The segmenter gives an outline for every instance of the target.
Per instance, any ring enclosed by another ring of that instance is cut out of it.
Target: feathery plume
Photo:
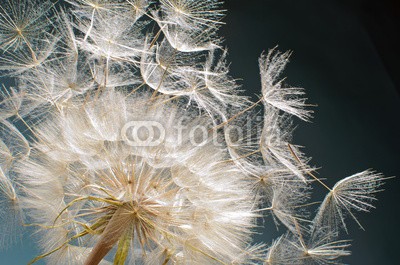
[[[40,35],[45,32],[50,22],[45,17],[52,5],[50,1],[42,1],[34,0],[30,1],[18,0],[5,0],[0,7],[0,49],[4,51],[10,50],[15,51],[25,48],[32,49],[32,46],[41,41]]]
[[[306,108],[305,99],[300,97],[304,95],[303,89],[290,87],[287,88],[283,86],[284,79],[279,80],[280,75],[286,66],[289,60],[290,52],[282,53],[278,52],[274,49],[269,51],[267,55],[263,54],[259,60],[261,79],[262,87],[263,101],[267,104],[297,117],[306,121],[311,117],[311,111]]]
[[[357,211],[369,212],[369,209],[374,208],[371,202],[377,199],[373,196],[379,191],[378,189],[383,183],[384,177],[380,174],[370,170],[366,170],[343,179],[337,182],[327,195],[322,203],[314,220],[313,228],[317,229],[321,227],[328,227],[336,231],[341,227],[343,227],[347,233],[347,229],[345,219],[346,215],[350,215],[353,220],[362,228],[362,226],[356,217],[354,212]]]

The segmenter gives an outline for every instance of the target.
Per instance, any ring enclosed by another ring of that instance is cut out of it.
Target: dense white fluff
[[[371,171],[365,171],[341,180],[331,189],[315,175],[300,147],[292,142],[292,115],[308,122],[312,113],[307,107],[303,89],[285,86],[281,76],[291,53],[281,53],[273,49],[259,58],[261,85],[260,99],[254,103],[241,94],[236,80],[229,75],[226,49],[221,48],[222,39],[217,34],[223,17],[222,2],[217,0],[70,0],[63,1],[7,0],[0,3],[0,74],[10,76],[12,87],[2,85],[0,95],[0,246],[6,248],[22,231],[23,226],[33,227],[41,251],[29,264],[44,259],[49,265],[134,265],[288,265],[341,264],[340,257],[349,255],[349,243],[340,239],[340,227],[346,230],[345,215],[355,219],[354,211],[368,211],[383,180],[382,176]],[[265,217],[271,217],[283,234],[270,244],[253,242],[253,237]],[[308,209],[312,183],[319,183],[329,191],[312,221]]]
[[[35,223],[45,223],[50,231],[61,225],[50,228],[57,217],[55,214],[65,207],[63,213],[71,215],[71,220],[63,225],[70,235],[60,245],[69,244],[69,240],[86,230],[69,230],[73,227],[83,224],[94,233],[109,229],[109,234],[104,233],[105,237],[100,236],[99,242],[118,242],[123,235],[130,241],[129,245],[141,249],[140,254],[157,252],[159,248],[166,248],[172,253],[178,254],[186,260],[194,258],[190,264],[209,264],[216,259],[227,263],[244,250],[249,242],[254,216],[249,184],[244,176],[231,164],[220,164],[228,155],[224,149],[212,146],[211,138],[204,146],[194,147],[186,138],[181,145],[170,145],[177,142],[174,126],[166,126],[166,141],[155,147],[135,147],[123,142],[121,136],[122,127],[129,122],[139,121],[145,116],[163,124],[166,117],[173,125],[181,118],[182,112],[178,110],[170,116],[165,111],[172,109],[169,103],[157,109],[153,109],[149,96],[125,98],[123,94],[111,91],[85,104],[84,112],[79,104],[55,114],[36,131],[40,140],[35,146],[38,152],[32,155],[32,159],[20,165],[20,172],[25,175],[23,182],[24,187],[31,192],[21,200]],[[206,116],[193,118],[195,123],[207,125],[210,121]],[[48,133],[58,127],[58,133],[51,138]],[[99,222],[104,222],[100,228],[95,225]],[[164,238],[168,238],[168,242],[162,243]],[[122,226],[125,231],[118,231]],[[80,236],[85,243],[84,235]],[[46,251],[54,250],[46,247]],[[157,100],[153,104],[161,103]],[[51,163],[51,167],[44,166]],[[39,212],[42,207],[45,211]]]
[[[0,238],[0,247],[5,248],[9,248],[20,236],[22,221],[22,213],[19,206],[19,197],[16,190],[15,185],[9,177],[10,172],[4,171],[2,167],[0,167],[0,232],[2,236]]]
[[[2,236],[0,238],[0,246],[7,248],[21,236],[23,214],[20,207],[20,196],[21,190],[17,189],[19,188],[15,178],[14,166],[17,161],[21,161],[27,158],[30,153],[29,143],[16,127],[15,127],[7,121],[0,121],[0,232]]]

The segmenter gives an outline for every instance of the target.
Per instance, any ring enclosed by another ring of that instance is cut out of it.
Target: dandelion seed
[[[14,174],[9,168],[5,168],[1,160],[0,163],[0,231],[1,235],[0,240],[0,248],[9,248],[21,235],[21,227],[23,218],[23,214],[20,206],[19,195],[15,186],[14,182],[10,176]],[[0,139],[0,147],[3,145]],[[0,149],[0,153],[3,151]]]
[[[299,182],[298,186],[279,183],[273,188],[272,193],[270,200],[270,206],[265,209],[270,210],[274,217],[276,224],[278,224],[277,219],[283,224],[291,231],[295,234],[298,228],[297,225],[301,222],[307,221],[307,217],[305,212],[300,212],[301,205],[308,199],[307,188]]]
[[[59,48],[63,50],[64,56],[69,59],[72,64],[77,63],[79,54],[79,50],[77,40],[76,34],[74,31],[74,25],[72,17],[66,10],[62,9],[55,17],[56,21],[56,25],[55,29],[60,36]]]
[[[341,257],[350,255],[350,251],[346,250],[345,249],[351,245],[347,241],[343,240],[344,241],[340,241],[325,243],[326,244],[317,245],[307,250],[306,255],[314,262],[316,262],[320,264],[328,264],[334,262],[334,264],[341,264],[336,260]]]
[[[221,23],[220,20],[223,15],[222,10],[218,10],[220,3],[214,0],[202,1],[191,1],[161,0],[161,17],[154,13],[157,22],[171,45],[176,49],[183,52],[191,52],[209,50],[218,47],[219,40],[215,36],[216,31]]]
[[[304,172],[311,170],[303,166],[308,164],[304,161],[300,164],[298,160],[308,160],[302,157],[301,153],[297,149],[295,155],[293,155],[293,147],[289,143],[291,136],[291,121],[285,116],[280,116],[277,110],[268,106],[265,106],[264,121],[264,125],[260,139],[260,147],[263,158],[268,165],[272,165],[278,168],[282,168],[282,167],[302,180],[306,181]]]
[[[1,156],[0,160],[1,164],[0,165],[4,170],[8,170],[12,165],[15,161],[22,160],[26,159],[29,155],[31,149],[28,141],[22,133],[13,125],[7,121],[2,121],[0,124],[0,140],[1,146],[0,152]]]
[[[266,256],[264,260],[263,265],[292,265],[304,262],[298,258],[296,249],[294,245],[288,241],[288,235],[284,235],[274,240],[268,249]]]
[[[35,68],[39,66],[45,62],[53,53],[56,47],[57,39],[52,38],[50,39],[46,39],[42,41],[39,46],[29,51],[24,51],[12,52],[8,51],[4,52],[0,58],[0,71],[8,72],[10,76],[11,75],[18,75],[24,72]]]
[[[60,105],[72,98],[83,94],[87,91],[93,89],[95,83],[91,80],[87,80],[86,76],[85,69],[78,69],[79,65],[70,63],[65,59],[63,60],[54,60],[36,68],[35,70],[27,72],[21,79],[26,91],[26,95],[33,101],[37,102],[37,106],[49,104],[54,105]]]
[[[103,15],[100,19],[95,19],[95,22],[91,29],[87,39],[79,42],[82,49],[87,51],[91,54],[109,59],[120,60],[124,60],[137,58],[140,54],[144,52],[143,39],[141,31],[145,25],[135,25],[133,20],[125,17],[121,17],[118,15]],[[79,29],[83,32],[88,32],[91,25],[82,20]]]
[[[375,207],[370,203],[376,199],[374,194],[379,191],[378,188],[382,185],[383,177],[382,175],[371,170],[367,170],[353,175],[343,179],[336,183],[327,196],[321,205],[315,218],[313,228],[317,229],[320,227],[329,227],[336,231],[342,226],[347,231],[345,220],[347,214],[351,216],[362,229],[362,226],[355,216],[354,211],[361,211],[366,212]]]
[[[128,12],[128,14],[133,13],[133,17],[135,21],[136,21],[144,15],[146,14],[146,11],[150,3],[146,0],[127,0],[127,1],[131,8]]]
[[[24,99],[24,93],[17,90],[13,88],[7,89],[3,84],[3,88],[0,92],[0,122],[7,119],[17,115],[18,112],[20,112],[21,106]]]
[[[118,14],[118,11],[124,11],[125,7],[120,1],[110,0],[65,0],[69,3],[75,7],[74,13],[78,18],[83,19],[89,19],[89,25],[85,34],[84,41],[86,41],[90,34],[92,30],[96,19],[100,16],[108,13],[111,14]]]
[[[268,52],[268,55],[262,55],[259,60],[260,69],[262,84],[262,93],[264,102],[278,109],[298,117],[299,118],[306,121],[311,117],[311,111],[304,108],[306,106],[305,101],[306,99],[299,97],[305,94],[302,88],[286,88],[282,87],[283,80],[278,79],[285,67],[290,56],[288,52],[281,54],[273,49]]]
[[[32,49],[35,44],[41,41],[39,36],[45,31],[49,25],[49,21],[45,18],[52,5],[50,1],[24,0],[5,0],[0,7],[0,49],[4,51],[10,50],[15,51],[22,49],[23,47]]]

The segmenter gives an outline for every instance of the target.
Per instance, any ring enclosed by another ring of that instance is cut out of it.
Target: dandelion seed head
[[[29,264],[45,259],[47,264],[84,265],[136,264],[153,265],[221,265],[288,265],[341,264],[341,257],[349,255],[349,242],[340,239],[341,229],[347,231],[345,221],[349,216],[362,226],[355,216],[356,211],[368,212],[384,179],[381,175],[369,170],[348,177],[338,182],[331,188],[317,177],[301,147],[293,142],[292,115],[308,122],[312,116],[302,88],[289,87],[281,77],[290,56],[290,52],[281,53],[274,48],[259,58],[261,85],[259,101],[253,102],[243,95],[239,84],[229,73],[228,53],[217,33],[223,22],[222,2],[217,0],[67,0],[63,3],[50,1],[6,0],[0,6],[0,73],[12,79],[13,87],[2,86],[0,96],[0,247],[8,247],[8,240],[17,238],[23,224],[33,228],[41,251]],[[281,235],[270,244],[253,242],[258,226],[268,217],[272,218]],[[313,183],[320,184],[329,191],[314,219],[310,221],[310,190]]]
[[[252,203],[248,199],[251,195],[248,183],[232,165],[218,165],[226,154],[224,149],[219,149],[209,144],[195,148],[186,143],[174,148],[168,144],[152,148],[135,148],[122,143],[121,128],[128,120],[135,121],[144,116],[165,119],[160,110],[152,110],[151,105],[147,106],[149,98],[126,99],[123,95],[116,92],[110,92],[103,95],[85,107],[83,116],[79,106],[73,106],[56,115],[38,130],[38,134],[43,136],[36,146],[41,167],[35,161],[29,161],[20,169],[26,177],[23,185],[34,192],[23,199],[27,202],[39,196],[42,204],[52,200],[55,214],[65,207],[63,213],[71,214],[71,221],[65,223],[65,229],[75,236],[85,230],[78,229],[75,234],[69,230],[71,225],[77,226],[81,223],[99,233],[100,239],[104,236],[105,244],[114,245],[123,235],[128,237],[132,245],[141,249],[142,253],[151,253],[164,246],[159,242],[165,239],[174,242],[174,248],[181,249],[202,261],[215,259],[230,260],[248,244],[250,230],[253,225]],[[58,187],[59,195],[54,199],[54,189],[36,191],[32,188],[45,179],[51,180]],[[55,221],[56,216],[40,213],[40,207],[36,206],[31,218],[35,219],[37,213],[41,224],[44,215],[48,225]],[[56,144],[48,132],[57,127]],[[60,165],[51,168],[42,166],[49,162]],[[196,122],[208,122],[206,118],[198,117]],[[174,137],[172,130],[166,136]],[[172,116],[170,122],[177,123]],[[218,154],[210,157],[209,152]]]

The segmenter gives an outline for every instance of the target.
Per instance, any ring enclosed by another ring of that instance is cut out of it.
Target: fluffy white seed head
[[[69,215],[70,221],[63,220],[59,226],[63,226],[70,234],[64,243],[69,244],[70,239],[78,236],[83,238],[98,235],[93,241],[94,250],[100,245],[113,247],[118,241],[127,240],[129,246],[141,249],[141,254],[158,252],[161,247],[186,260],[190,257],[192,264],[203,264],[195,261],[211,263],[217,260],[228,262],[247,247],[254,217],[250,188],[246,179],[232,164],[223,162],[227,157],[226,150],[212,146],[212,138],[206,139],[205,145],[193,147],[186,137],[181,144],[177,145],[175,128],[170,126],[186,116],[190,120],[190,112],[183,115],[179,107],[170,106],[167,102],[162,108],[153,109],[152,104],[163,104],[162,101],[151,101],[148,96],[127,98],[122,94],[110,91],[86,104],[83,112],[81,102],[54,115],[36,131],[40,141],[34,146],[37,151],[31,159],[20,166],[20,173],[24,175],[23,186],[32,193],[23,198],[25,207],[35,207],[30,210],[31,218],[39,223],[45,222],[51,231],[59,228],[51,228],[53,223],[58,224],[65,214]],[[166,125],[165,141],[155,147],[140,147],[130,146],[125,142],[121,133],[125,124],[140,121],[144,117],[152,118],[154,122]],[[194,118],[191,122],[206,125],[209,121],[206,115]],[[49,131],[54,131],[54,135],[50,137]],[[165,113],[175,108],[176,112]],[[55,187],[49,190],[50,182]],[[82,227],[71,231],[75,226]]]
[[[338,238],[348,215],[357,221],[354,211],[368,211],[383,180],[382,176],[371,171],[359,173],[340,181],[331,189],[313,173],[314,169],[298,145],[292,143],[292,115],[308,122],[312,113],[307,107],[303,89],[285,86],[280,76],[288,61],[290,53],[281,53],[273,49],[259,59],[261,82],[260,100],[254,103],[241,94],[236,80],[230,77],[226,49],[221,48],[221,39],[217,34],[224,13],[220,0],[66,0],[64,4],[33,0],[5,0],[0,6],[0,73],[10,77],[14,88],[3,85],[0,94],[0,223],[0,246],[15,237],[22,224],[35,227],[41,252],[30,264],[43,259],[49,264],[88,265],[105,264],[184,265],[188,264],[271,265],[341,264],[340,258],[349,254],[349,243]],[[259,220],[271,216],[280,231],[287,230],[269,246],[252,242]],[[310,188],[311,183],[319,183],[329,191],[314,220],[309,220]],[[261,102],[264,108],[260,116],[258,106]]]

